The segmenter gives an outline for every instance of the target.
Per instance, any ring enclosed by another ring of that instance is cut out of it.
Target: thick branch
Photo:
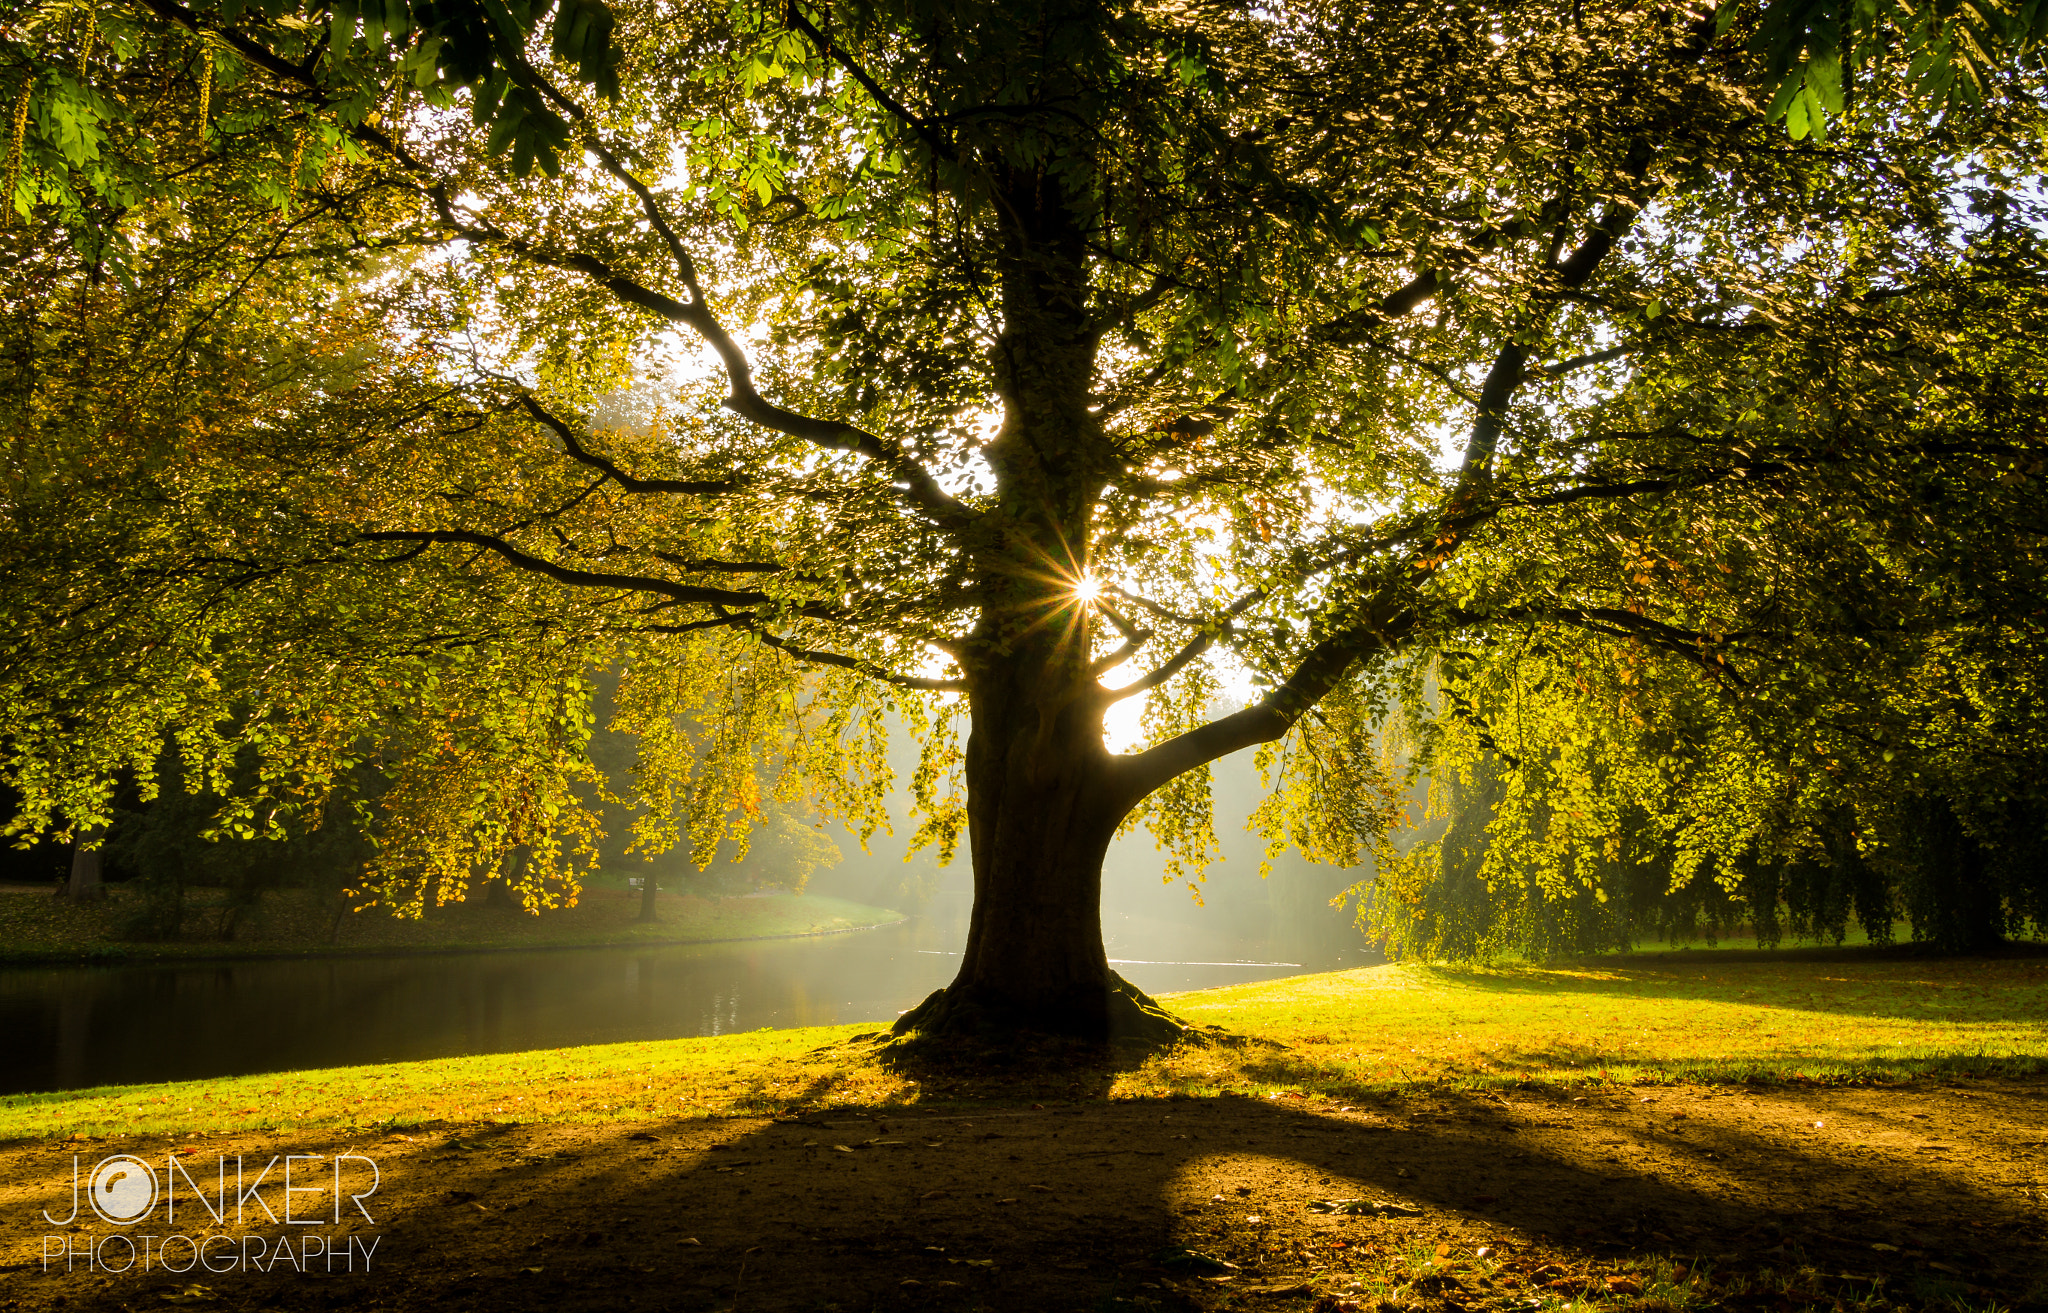
[[[1140,650],[1153,636],[1153,631],[1140,628],[1134,625],[1116,609],[1098,597],[1093,604],[1097,612],[1106,618],[1123,636],[1125,641],[1116,649],[1091,663],[1090,674],[1097,677],[1123,663]]]
[[[1461,468],[1459,491],[1461,497],[1489,475],[1508,408],[1525,377],[1529,348],[1512,340],[1501,348],[1483,386]],[[1557,291],[1574,291],[1586,283],[1636,219],[1654,188],[1643,183],[1653,156],[1649,146],[1639,141],[1631,149],[1622,170],[1635,188],[1635,193],[1610,205],[1571,254],[1551,267]]]
[[[949,161],[957,160],[957,155],[950,139],[887,92],[835,41],[811,22],[798,2],[787,5],[787,19],[791,26],[804,33],[816,49],[843,68],[878,105],[910,127],[935,155]]]
[[[358,535],[364,542],[403,542],[416,544],[415,550],[397,559],[405,559],[433,544],[463,544],[490,551],[513,565],[569,586],[655,594],[675,601],[745,608],[773,601],[768,593],[703,587],[650,576],[589,571],[568,566],[530,554],[495,535],[469,529],[372,531]]]
[[[463,221],[430,166],[369,124],[357,124],[349,131],[381,150],[420,180],[445,224],[465,239],[503,246],[534,262],[586,274],[621,300],[691,328],[717,352],[729,381],[728,409],[763,427],[826,447],[856,451],[883,465],[892,481],[903,487],[914,504],[941,523],[956,526],[971,518],[971,512],[942,489],[930,472],[891,442],[845,422],[817,419],[772,404],[753,387],[751,362],[711,311],[698,279],[695,264],[652,193],[591,131],[586,143],[608,172],[633,192],[674,261],[691,299],[686,303],[651,289],[584,251],[553,257],[491,225]],[[327,95],[309,71],[289,62],[246,35],[224,27],[214,33],[252,63],[324,100]],[[588,129],[588,117],[581,107],[521,60],[507,67]],[[152,12],[195,33],[205,30],[195,14],[175,0],[142,0]]]
[[[1522,381],[1528,355],[1527,347],[1512,341],[1500,349],[1486,377],[1477,401],[1475,418],[1461,467],[1461,487],[1490,469],[1509,404]]]
[[[900,687],[919,690],[958,692],[965,691],[967,686],[964,681],[905,675],[891,671],[872,662],[838,653],[802,648],[769,632],[750,616],[734,616],[734,622],[754,633],[764,644],[804,662],[852,670],[869,677]]]
[[[1638,613],[1617,608],[1591,607],[1521,607],[1488,614],[1454,611],[1452,617],[1465,624],[1510,623],[1533,620],[1557,622],[1612,636],[1634,638],[1689,661],[1717,677],[1739,685],[1744,682],[1733,668],[1711,654],[1709,649],[1723,645],[1740,634],[1712,635],[1680,628]]]
[[[1555,378],[1575,371],[1621,358],[1640,348],[1634,343],[1574,357],[1538,368],[1536,372],[1546,377]]]
[[[1118,790],[1121,810],[1126,811],[1150,793],[1180,775],[1243,748],[1280,739],[1364,657],[1391,650],[1415,627],[1412,613],[1386,622],[1355,627],[1314,644],[1286,681],[1254,705],[1185,732],[1139,753],[1112,758],[1112,786]]]
[[[1444,290],[1448,283],[1434,270],[1424,270],[1400,288],[1390,293],[1376,305],[1361,308],[1319,327],[1312,335],[1325,342],[1351,344],[1390,320],[1400,318],[1412,312]]]
[[[1185,643],[1174,655],[1155,669],[1125,685],[1103,690],[1103,703],[1110,705],[1162,684],[1169,680],[1213,646],[1216,635],[1212,632],[1204,632]],[[1098,674],[1112,667],[1105,665]]]
[[[540,404],[531,394],[522,391],[519,398],[524,409],[536,420],[554,432],[571,458],[602,473],[628,492],[650,494],[711,495],[736,491],[742,485],[736,480],[690,480],[644,479],[628,474],[608,458],[591,451],[582,444],[573,427]]]
[[[716,559],[690,558],[656,549],[646,549],[647,554],[691,573],[761,574],[784,573],[789,567],[773,562],[728,561]]]

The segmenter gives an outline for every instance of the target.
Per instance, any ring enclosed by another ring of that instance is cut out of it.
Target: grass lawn
[[[0,962],[122,961],[262,956],[451,951],[705,942],[832,933],[901,921],[902,913],[823,896],[778,894],[717,898],[661,893],[654,924],[636,921],[641,896],[618,880],[587,885],[576,906],[532,915],[516,907],[459,904],[435,909],[419,920],[396,918],[373,909],[335,917],[335,904],[295,889],[270,893],[257,907],[229,921],[217,891],[197,890],[189,896],[181,935],[175,940],[135,939],[127,931],[142,904],[139,895],[118,885],[97,903],[78,905],[41,890],[0,891]]]
[[[1168,1005],[1189,1020],[1280,1044],[1209,1045],[1114,1065],[1073,1086],[1065,1073],[1041,1089],[936,1074],[921,1081],[880,1065],[868,1045],[846,1042],[874,1027],[839,1026],[0,1098],[0,1138],[532,1122],[610,1123],[829,1107],[885,1106],[976,1097],[1048,1098],[1243,1095],[1344,1099],[1420,1085],[1486,1089],[1530,1081],[1557,1084],[1759,1080],[1880,1081],[1940,1073],[2023,1074],[2048,1070],[2048,959],[1769,963],[1728,961],[1700,960],[1596,967],[1448,969],[1392,965],[1169,996]]]

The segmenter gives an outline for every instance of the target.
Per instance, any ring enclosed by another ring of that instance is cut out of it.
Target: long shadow
[[[2042,1267],[2042,1220],[2018,1194],[1990,1189],[1936,1161],[1861,1158],[1817,1141],[1803,1146],[1729,1122],[1650,1121],[1541,1090],[1496,1097],[1442,1092],[1340,1113],[1254,1099],[1104,1101],[1114,1071],[1067,1068],[1002,1103],[831,1111],[787,1119],[592,1127],[447,1128],[398,1139],[244,1137],[210,1144],[198,1154],[357,1151],[377,1159],[384,1178],[358,1239],[378,1242],[370,1270],[105,1273],[37,1270],[38,1207],[64,1208],[69,1153],[29,1147],[10,1152],[9,1268],[0,1297],[19,1310],[199,1307],[212,1309],[681,1310],[1073,1309],[1258,1307],[1294,1311],[1405,1254],[1443,1244],[1463,1253],[1489,1240],[1571,1264],[1654,1251],[1701,1255],[1708,1266],[1817,1264],[1831,1273],[1890,1277],[1894,1293],[1954,1282],[1998,1290],[2010,1307]],[[1417,1211],[1414,1217],[1310,1213],[1312,1201],[1351,1197]],[[2042,1088],[2025,1086],[2016,1118],[2048,1140]],[[166,1144],[104,1144],[85,1152],[143,1151],[160,1163]],[[1465,1291],[1466,1307],[1510,1307],[1484,1290]],[[271,1238],[284,1228],[265,1224],[226,1232]],[[1051,1086],[1076,1093],[1060,1102],[1033,1095]]]

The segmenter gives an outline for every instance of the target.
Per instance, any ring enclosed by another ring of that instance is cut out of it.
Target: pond
[[[626,1041],[865,1021],[886,1023],[952,978],[966,934],[968,899],[952,891],[941,893],[926,914],[897,925],[827,937],[698,945],[145,965],[0,968],[0,1093],[17,1093]],[[1106,941],[1122,975],[1151,993],[1254,981],[1376,960],[1362,950],[1297,950],[1290,961],[1270,960],[1269,944],[1238,939],[1220,920],[1196,932],[1113,911],[1105,915]]]

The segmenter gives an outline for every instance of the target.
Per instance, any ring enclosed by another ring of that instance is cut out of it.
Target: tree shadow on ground
[[[1333,1309],[1386,1295],[1402,1308],[1524,1309],[1560,1280],[1584,1284],[1613,1264],[1669,1252],[1727,1293],[1741,1271],[1817,1269],[1754,1303],[1755,1309],[1831,1308],[1845,1286],[1880,1278],[1894,1308],[1999,1296],[2008,1307],[2043,1298],[2027,1275],[2044,1271],[2041,1209],[2007,1184],[2020,1160],[2002,1146],[2048,1143],[2048,1084],[1982,1081],[1966,1089],[1661,1091],[1599,1098],[1535,1089],[1501,1095],[1422,1091],[1378,1105],[1310,1107],[1296,1099],[1101,1100],[1112,1071],[1066,1068],[1000,1102],[834,1110],[791,1118],[587,1127],[440,1128],[404,1138],[228,1137],[195,1155],[244,1154],[363,1152],[384,1177],[359,1238],[378,1242],[370,1271],[326,1272],[316,1262],[214,1273],[40,1271],[41,1206],[64,1210],[72,1145],[9,1149],[9,1267],[0,1301],[22,1311],[192,1306],[236,1310],[514,1309],[851,1310]],[[1395,1207],[1393,1217],[1312,1211],[1310,1205],[1348,1199]],[[137,1151],[160,1163],[170,1144],[88,1145],[86,1158]],[[1483,1247],[1521,1257],[1486,1276],[1465,1261]],[[1939,1126],[1941,1153],[1907,1142],[1921,1125]],[[271,1240],[287,1228],[266,1223],[222,1233]],[[1865,1124],[1851,1136],[1815,1133],[1812,1121]]]

